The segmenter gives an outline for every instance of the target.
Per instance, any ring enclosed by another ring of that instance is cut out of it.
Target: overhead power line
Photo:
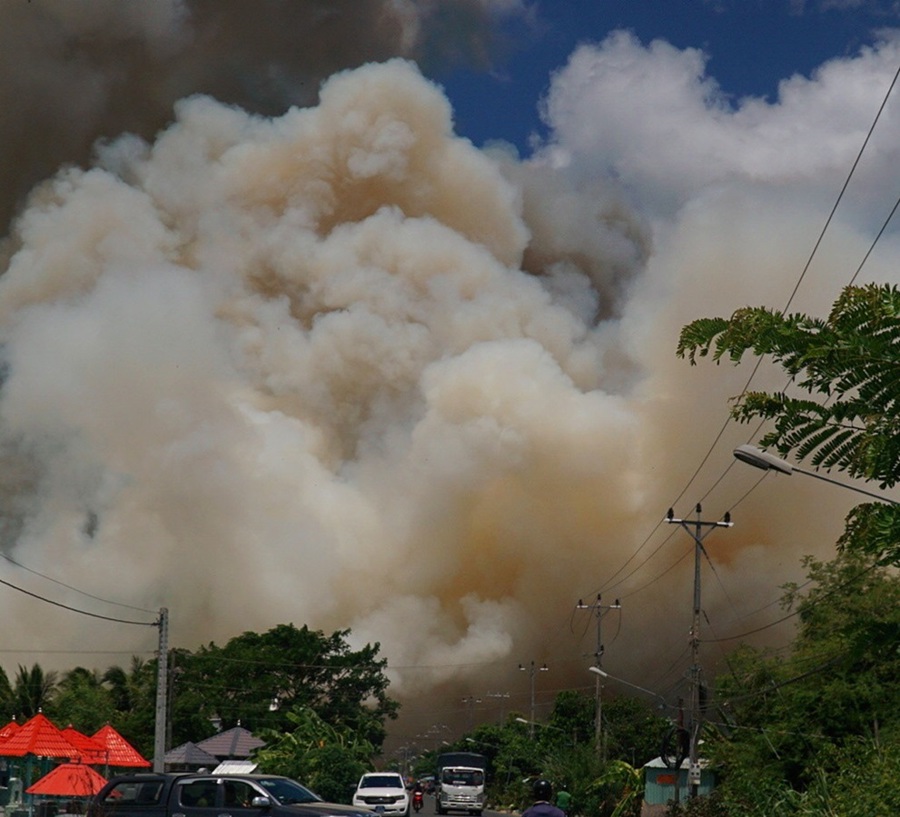
[[[156,611],[106,599],[92,594],[33,569],[26,566],[14,559],[4,552],[0,552],[0,556],[7,561],[19,568],[86,597],[107,604],[121,607],[151,614],[157,613]]]
[[[130,620],[107,616],[73,607],[47,598],[13,584],[0,578],[0,584],[1,584],[45,603],[83,615],[109,621],[118,623],[145,626],[158,626],[158,621],[151,622]]]

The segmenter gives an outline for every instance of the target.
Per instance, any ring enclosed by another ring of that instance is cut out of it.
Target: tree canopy
[[[748,390],[737,399],[731,412],[740,422],[758,418],[772,421],[772,425],[759,442],[764,447],[773,447],[783,455],[793,454],[818,468],[841,470],[852,477],[877,482],[883,490],[900,483],[900,289],[895,286],[873,285],[845,287],[826,319],[756,307],[739,308],[730,318],[701,318],[683,327],[676,353],[694,363],[710,354],[716,362],[726,359],[739,363],[747,351],[758,357],[768,355],[782,367],[801,396]],[[900,507],[867,502],[856,507],[848,517],[846,532],[838,544],[876,554],[884,564],[900,565]]]
[[[895,768],[900,760],[900,717],[896,705],[900,691],[900,581],[892,570],[880,567],[866,555],[846,552],[830,562],[806,558],[808,581],[802,585],[790,584],[784,588],[783,606],[797,613],[798,631],[790,655],[743,646],[728,657],[728,672],[717,677],[715,727],[706,743],[721,777],[719,796],[724,802],[722,814],[851,814],[834,806],[848,786],[871,799],[875,784],[880,786],[876,796],[882,807],[894,796],[894,781],[877,782],[878,767]],[[860,775],[862,757],[872,764],[872,776]],[[802,810],[817,803],[823,810]],[[851,813],[894,813],[876,810]],[[851,780],[851,768],[859,779]]]
[[[214,722],[223,729],[239,724],[256,734],[265,729],[288,733],[296,727],[288,713],[297,708],[306,708],[329,724],[355,731],[377,748],[385,738],[384,720],[396,716],[399,704],[387,696],[386,659],[378,658],[378,643],[353,650],[347,642],[348,631],[337,631],[331,634],[283,623],[264,633],[246,632],[233,638],[223,646],[210,643],[193,652],[182,650],[173,653],[172,738],[174,745],[207,737],[215,732]],[[147,668],[155,673],[155,661],[150,661]]]
[[[334,735],[354,736],[355,744],[379,749],[385,737],[385,719],[395,718],[400,704],[387,696],[386,660],[378,657],[379,644],[366,645],[356,651],[346,642],[349,631],[323,632],[283,623],[264,633],[246,632],[219,646],[212,642],[194,651],[174,648],[170,654],[170,734],[166,742],[169,747],[189,741],[197,742],[238,724],[258,735],[266,729],[272,734],[294,733],[297,728],[297,712],[304,712],[305,719],[328,724]],[[92,733],[108,722],[147,757],[154,748],[157,671],[157,661],[134,658],[129,667],[111,666],[103,673],[78,667],[63,673],[45,672],[39,664],[19,667],[13,684],[0,669],[0,710],[8,717],[26,719],[40,711],[64,726],[70,723],[83,732]]]

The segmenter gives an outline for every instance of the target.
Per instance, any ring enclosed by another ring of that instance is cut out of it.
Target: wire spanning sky
[[[428,698],[511,692],[491,705],[522,709],[528,690],[517,664],[547,660],[555,689],[588,684],[595,622],[572,614],[578,598],[622,597],[621,619],[609,623],[604,667],[662,692],[677,684],[684,669],[691,608],[692,540],[660,522],[669,506],[686,518],[700,500],[707,518],[732,510],[735,527],[709,538],[704,590],[705,621],[716,639],[774,622],[779,584],[799,577],[803,553],[830,554],[853,497],[796,479],[765,480],[732,465],[731,449],[753,430],[730,426],[710,451],[750,368],[689,366],[673,354],[683,324],[750,304],[782,306],[790,297],[900,65],[900,34],[887,4],[735,3],[528,3],[506,0],[316,2],[193,0],[147,3],[0,0],[0,206],[7,236],[0,251],[0,338],[5,376],[0,396],[4,552],[18,563],[2,563],[2,578],[42,596],[109,616],[98,596],[147,610],[170,608],[173,644],[189,647],[290,621],[327,630],[350,627],[355,641],[379,641],[410,712]],[[890,98],[792,306],[821,315],[856,270],[900,194],[900,107]],[[0,603],[26,659],[62,648],[152,649],[152,634],[85,621],[5,588]],[[857,280],[896,281],[900,249],[889,225]],[[790,639],[789,622],[759,636],[778,646]],[[762,368],[753,386],[780,389],[779,375]]]

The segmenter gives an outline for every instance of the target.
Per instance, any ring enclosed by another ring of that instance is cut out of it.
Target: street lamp
[[[766,471],[770,470],[789,475],[796,472],[842,487],[849,489],[886,503],[900,506],[900,502],[853,485],[829,478],[817,472],[801,469],[782,459],[753,445],[746,444],[737,447],[733,452],[734,457],[740,461]]]
[[[618,677],[611,675],[597,666],[591,666],[587,670],[603,678],[608,678],[617,682],[633,688],[645,693],[657,699],[660,703],[660,707],[667,707],[668,705],[663,697],[656,693],[646,688],[637,685]]]
[[[559,727],[550,724],[530,721],[521,717],[516,717],[515,721],[522,724],[530,725],[531,727],[535,726],[539,726],[543,729],[548,729],[566,734],[565,730]],[[573,747],[577,746],[577,733],[573,729],[572,742]]]

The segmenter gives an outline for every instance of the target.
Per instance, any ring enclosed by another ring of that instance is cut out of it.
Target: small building
[[[689,759],[684,759],[680,769],[669,768],[659,756],[645,764],[645,785],[644,802],[650,806],[665,805],[673,801],[685,802],[690,796],[691,788],[689,781]],[[701,775],[698,793],[701,796],[709,795],[714,788],[714,774],[707,766],[706,760],[700,760]]]

